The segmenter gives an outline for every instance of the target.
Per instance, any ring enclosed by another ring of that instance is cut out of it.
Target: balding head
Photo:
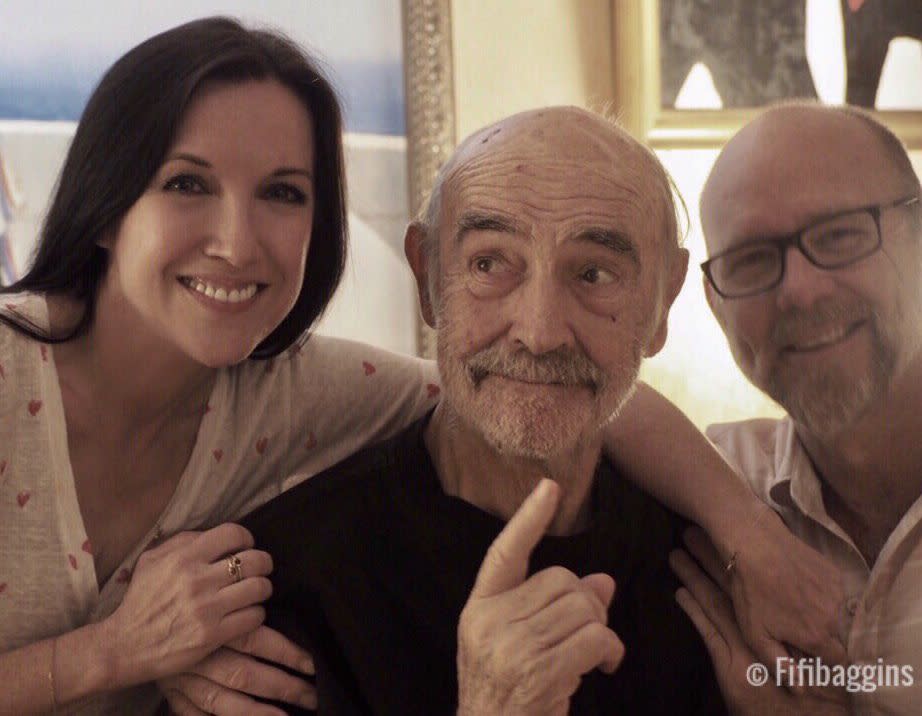
[[[905,149],[892,132],[863,110],[803,103],[777,106],[765,112],[737,133],[722,150],[712,169],[701,196],[702,223],[710,255],[727,248],[727,234],[745,232],[753,225],[776,234],[796,229],[809,217],[809,212],[882,203],[894,196],[919,194],[919,182]],[[758,206],[763,209],[762,217],[751,214]],[[773,214],[775,226],[765,225]]]
[[[651,202],[657,218],[656,232],[667,258],[673,255],[672,249],[681,245],[680,217],[676,200],[681,200],[664,168],[652,152],[607,118],[577,107],[553,107],[527,111],[502,119],[475,132],[462,141],[438,173],[431,193],[417,221],[427,231],[426,250],[431,260],[437,261],[439,226],[445,192],[456,191],[468,175],[500,155],[514,157],[526,162],[546,158],[565,157],[575,162],[583,162],[587,173],[594,167],[593,171],[620,175]]]
[[[739,132],[720,153],[700,199],[702,223],[709,251],[711,276],[721,285],[722,297],[708,281],[705,287],[709,304],[722,327],[738,365],[752,382],[782,404],[803,430],[823,439],[852,428],[886,400],[895,382],[922,358],[922,334],[917,316],[922,312],[922,239],[920,235],[919,182],[899,141],[873,118],[857,110],[807,105],[788,105],[770,109]]]

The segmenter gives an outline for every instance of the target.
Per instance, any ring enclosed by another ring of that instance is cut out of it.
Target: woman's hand
[[[271,595],[272,587],[267,577],[273,568],[269,553],[253,549],[253,536],[240,525],[227,523],[202,533],[183,532],[141,555],[122,603],[103,625],[108,645],[108,667],[118,688],[184,671],[222,646],[255,630],[264,621],[265,611],[259,604]],[[234,555],[240,560],[236,574],[231,562]]]
[[[251,696],[255,696],[289,703],[308,709],[317,709],[316,692],[313,685],[265,662],[277,663],[306,674],[314,674],[314,664],[309,654],[278,632],[263,625],[254,631],[233,640],[182,673],[159,680],[158,685],[173,713],[179,716],[198,716],[202,714],[215,714],[219,716],[284,716],[284,712],[272,706],[256,702]]]

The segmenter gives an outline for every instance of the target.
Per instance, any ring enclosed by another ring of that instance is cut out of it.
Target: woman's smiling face
[[[206,86],[190,102],[171,148],[143,195],[129,208],[113,235],[100,243],[109,250],[109,264],[99,299],[122,302],[122,312],[136,320],[132,330],[161,341],[200,364],[215,368],[243,361],[286,317],[301,292],[314,214],[314,134],[312,116],[294,93],[274,80],[253,80],[240,83],[220,83]]]

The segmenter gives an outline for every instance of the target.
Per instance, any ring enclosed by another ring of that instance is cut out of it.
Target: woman
[[[159,536],[218,525],[279,493],[282,479],[299,471],[314,473],[412,420],[430,404],[434,371],[423,363],[321,336],[297,343],[329,301],[343,269],[346,230],[340,116],[334,92],[298,48],[274,34],[246,30],[228,19],[192,22],[146,41],[112,66],[89,101],[65,163],[32,269],[6,293],[0,337],[0,468],[4,501],[0,529],[0,667],[19,691],[4,686],[0,711],[46,710],[97,693],[111,692],[178,671],[259,624],[271,563],[236,525],[174,538],[135,563],[142,550]],[[153,686],[125,696],[99,698],[96,708],[143,714],[157,700]],[[239,554],[242,582],[231,585],[226,556]]]
[[[0,713],[26,713],[73,705],[87,713],[150,713],[159,698],[153,687],[137,685],[189,670],[232,683],[215,655],[251,650],[268,594],[271,560],[233,520],[285,488],[289,474],[311,475],[412,421],[429,407],[438,391],[431,364],[320,336],[301,341],[337,286],[346,252],[340,114],[332,89],[298,48],[274,34],[247,30],[227,19],[207,19],[175,28],[140,44],[111,67],[90,99],[68,154],[31,271],[5,293],[0,318],[0,543]],[[737,548],[736,575],[748,574],[750,544],[766,532],[769,519],[754,531],[733,518],[758,512],[737,483],[720,475],[720,461],[702,447],[695,480],[673,481],[674,471],[654,469],[646,480],[654,492],[712,529],[724,557]],[[648,422],[656,417],[645,390],[627,409],[635,427],[611,442],[625,458],[663,444]],[[689,426],[681,436],[701,440]]]

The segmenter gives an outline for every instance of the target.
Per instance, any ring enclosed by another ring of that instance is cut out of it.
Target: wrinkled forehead
[[[461,145],[445,170],[443,201],[454,206],[512,201],[521,209],[575,214],[586,213],[601,219],[608,212],[614,218],[659,226],[665,206],[661,170],[652,156],[625,133],[601,117],[580,110],[556,109],[518,115],[488,127],[472,135]]]

